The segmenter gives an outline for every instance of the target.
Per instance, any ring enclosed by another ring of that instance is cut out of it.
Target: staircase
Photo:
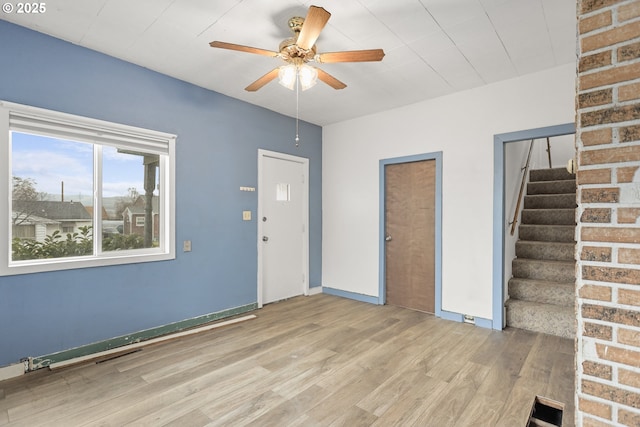
[[[516,243],[516,257],[512,263],[512,276],[508,284],[509,298],[506,302],[506,322],[508,326],[569,338],[575,338],[575,261],[574,257],[575,245],[575,226],[576,190],[575,175],[569,173],[563,168],[531,170],[518,231],[519,239]]]

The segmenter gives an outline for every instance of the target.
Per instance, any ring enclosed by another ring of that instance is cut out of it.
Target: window
[[[276,187],[276,200],[279,201],[290,201],[290,185],[287,183],[278,183]]]
[[[0,101],[0,199],[10,201],[8,208],[0,209],[0,241],[8,243],[0,248],[0,275],[20,274],[34,272],[171,259],[175,257],[174,228],[174,164],[175,136],[147,130]]]

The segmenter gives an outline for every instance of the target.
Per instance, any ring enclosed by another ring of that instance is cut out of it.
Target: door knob
[[[391,241],[392,239],[392,237],[391,236],[387,234],[385,238],[385,241]]]
[[[268,241],[268,237],[267,236],[263,236],[262,239],[263,242],[267,242]]]

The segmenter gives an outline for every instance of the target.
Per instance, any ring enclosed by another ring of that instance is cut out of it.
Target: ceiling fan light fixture
[[[312,87],[317,83],[318,73],[316,68],[305,64],[300,66],[298,70],[298,76],[300,80],[301,89],[304,91]]]
[[[278,73],[279,83],[283,86],[293,91],[296,83],[296,79],[299,79],[301,89],[304,91],[312,87],[317,83],[318,73],[317,68],[305,64],[299,65],[293,64],[290,64],[279,67]]]
[[[296,66],[292,64],[287,64],[289,65],[280,66],[278,72],[279,84],[291,90],[293,90],[295,86],[297,74],[297,70]]]

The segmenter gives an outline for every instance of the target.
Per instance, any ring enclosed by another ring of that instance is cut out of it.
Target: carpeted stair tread
[[[522,240],[518,240],[516,243],[516,257],[527,259],[557,260],[564,261],[573,261],[575,257],[575,244],[571,242],[530,241]]]
[[[575,243],[575,226],[571,225],[551,225],[529,224],[520,224],[518,231],[519,239],[533,241],[553,241],[560,242]]]
[[[529,301],[548,304],[567,306],[573,307],[575,300],[575,283],[571,282],[554,282],[520,278],[511,278],[508,284],[509,294],[510,298],[525,301]]]
[[[521,224],[554,225],[570,225],[575,226],[576,223],[575,218],[575,209],[571,208],[572,209],[523,209],[521,215]]]
[[[570,174],[565,167],[558,167],[560,168],[540,169],[531,170],[529,176],[530,181],[540,181],[563,180],[575,180],[575,174]]]
[[[515,258],[512,262],[513,277],[560,282],[573,282],[575,279],[575,261],[540,260]]]
[[[575,180],[562,180],[560,181],[543,181],[529,182],[527,185],[527,194],[531,195],[538,194],[562,194],[575,192],[576,185]]]
[[[510,299],[505,303],[507,316],[507,324],[510,326],[567,338],[575,338],[575,310],[573,306],[568,307],[556,305]]]
[[[562,209],[573,209],[577,208],[575,191],[570,193],[556,194],[547,194],[525,195],[523,207],[525,209],[549,209],[553,208]]]

